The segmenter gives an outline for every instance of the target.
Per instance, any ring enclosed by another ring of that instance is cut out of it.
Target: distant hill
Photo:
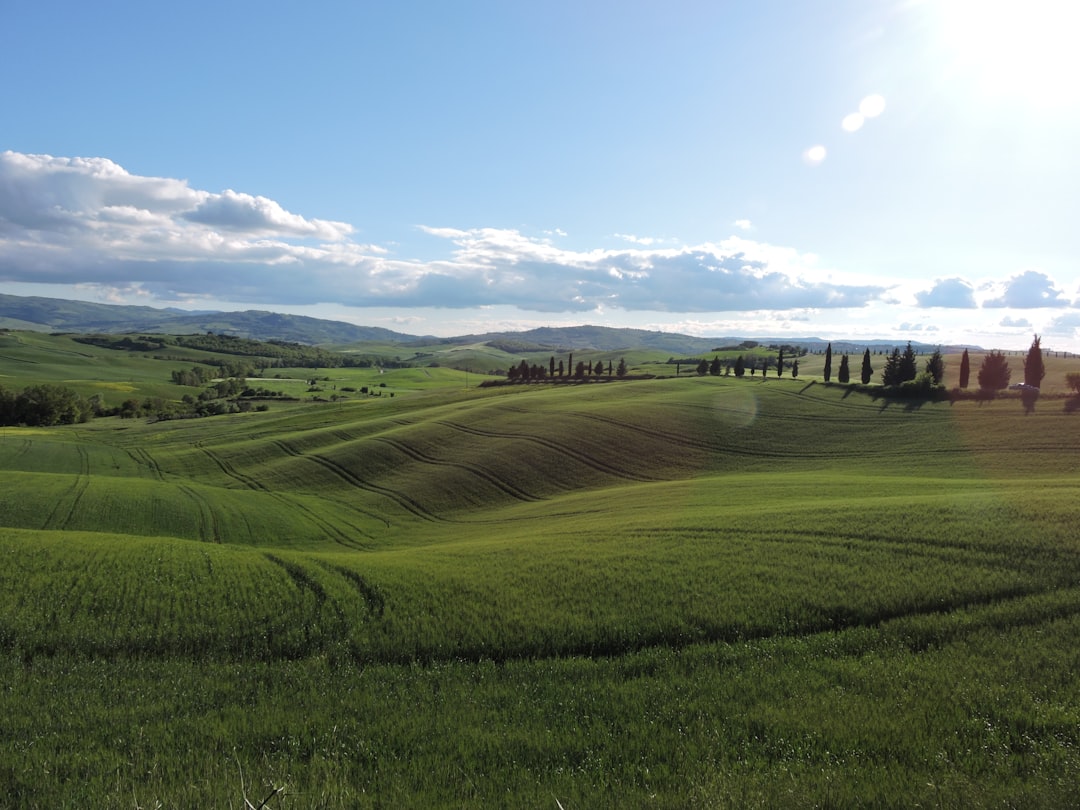
[[[104,304],[40,297],[26,297],[0,294],[0,328],[51,332],[116,333],[139,332],[181,334],[212,332],[257,340],[280,340],[313,345],[346,345],[366,343],[414,345],[426,344],[461,345],[487,343],[513,353],[580,350],[615,351],[627,349],[664,351],[676,355],[704,355],[723,347],[737,346],[748,338],[743,336],[699,337],[659,331],[598,326],[544,327],[521,332],[505,331],[445,338],[411,335],[379,327],[361,326],[338,321],[254,310],[227,312],[211,311],[195,312],[171,308]],[[811,351],[824,351],[828,341],[817,337],[796,338],[788,336],[750,338],[761,344],[801,346]],[[860,342],[832,341],[834,353],[856,353],[866,349],[890,349],[898,343],[893,340],[873,340]],[[912,342],[919,353],[931,352],[936,345]],[[943,351],[959,350],[965,347],[943,346]]]
[[[0,295],[0,327],[57,332],[103,333],[150,332],[173,334],[184,334],[212,332],[259,340],[281,340],[309,344],[347,344],[364,342],[407,343],[436,340],[436,338],[421,338],[378,327],[359,326],[343,322],[254,310],[231,312],[193,312],[172,308],[162,309],[143,306],[113,305],[39,297]]]

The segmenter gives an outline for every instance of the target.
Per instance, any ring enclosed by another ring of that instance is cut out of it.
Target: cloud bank
[[[423,231],[446,242],[446,256],[429,262],[397,258],[380,246],[353,242],[354,228],[348,223],[308,218],[287,210],[274,200],[230,190],[218,193],[191,188],[185,180],[133,175],[107,158],[66,158],[8,152],[0,153],[0,281],[92,285],[111,293],[140,292],[164,301],[229,300],[275,305],[301,305],[333,302],[349,306],[415,306],[470,307],[502,304],[542,312],[579,312],[607,308],[680,312],[860,307],[880,297],[886,288],[877,284],[835,284],[806,254],[735,237],[715,243],[659,249],[653,240],[637,238],[625,249],[569,250],[552,241],[565,236],[560,230],[538,238],[512,230],[423,227]]]

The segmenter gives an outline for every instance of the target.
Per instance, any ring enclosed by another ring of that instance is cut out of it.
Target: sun
[[[1080,49],[1076,40],[1080,25],[1080,3],[1076,0],[937,0],[936,9],[940,16],[940,32],[957,70],[970,75],[986,95],[1022,100],[1043,107],[1065,106],[1080,102]]]

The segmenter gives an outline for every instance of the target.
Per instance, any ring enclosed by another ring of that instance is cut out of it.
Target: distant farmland
[[[436,368],[334,371],[326,385],[382,385],[397,396],[277,403],[267,412],[169,421],[109,418],[49,429],[3,428],[0,441],[0,670],[0,797],[11,806],[256,806],[270,794],[269,807],[362,807],[1075,806],[1080,798],[1080,530],[1080,418],[1063,399],[1045,399],[1028,415],[1017,400],[941,403],[893,401],[810,379],[701,377],[578,385],[465,388],[462,372]],[[126,356],[95,384],[168,390],[166,366]],[[88,378],[100,348],[66,370],[34,371],[55,381]]]

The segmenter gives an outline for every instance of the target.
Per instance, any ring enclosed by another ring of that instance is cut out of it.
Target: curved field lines
[[[560,463],[572,463],[612,478],[628,481],[643,482],[663,480],[656,476],[635,472],[632,464],[618,465],[606,461],[579,448],[538,435],[480,428],[440,418],[437,423],[453,430],[479,437],[529,444],[551,452]]]
[[[415,499],[406,493],[385,487],[362,478],[356,472],[321,454],[300,452],[284,441],[276,441],[275,444],[285,453],[312,463],[330,472],[343,482],[356,489],[379,496],[393,503],[406,512],[415,517],[428,522],[441,522],[447,520],[431,512]]]
[[[80,501],[90,484],[90,463],[88,454],[85,448],[80,445],[74,445],[78,454],[80,470],[67,493],[57,501],[42,525],[41,529],[66,529],[71,521]]]

